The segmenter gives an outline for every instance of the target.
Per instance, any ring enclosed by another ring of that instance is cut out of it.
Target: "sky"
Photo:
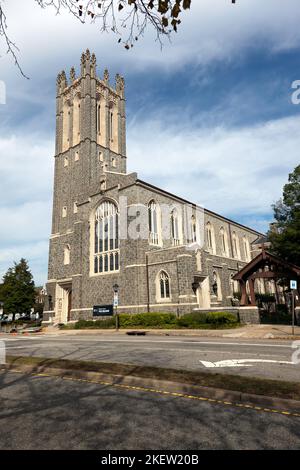
[[[117,72],[125,77],[127,106],[127,145],[128,171],[137,171],[140,178],[264,233],[272,219],[272,205],[280,198],[289,173],[300,163],[300,106],[292,103],[292,83],[300,78],[300,0],[238,0],[233,6],[230,0],[192,0],[191,10],[184,13],[178,32],[160,46],[151,27],[129,52],[117,42],[117,37],[111,32],[102,34],[99,24],[83,24],[65,12],[57,16],[52,8],[41,9],[35,0],[5,0],[4,4],[10,36],[19,48],[18,57],[28,80],[22,77],[0,39],[0,84],[4,82],[6,90],[6,104],[0,104],[0,278],[13,263],[24,256],[29,262],[36,284],[44,284],[47,279],[48,241],[51,229],[55,120],[55,86],[57,73],[64,69],[68,75],[72,65],[79,71],[81,53],[88,48],[97,55],[98,73],[102,77],[104,68],[108,67],[112,78]]]

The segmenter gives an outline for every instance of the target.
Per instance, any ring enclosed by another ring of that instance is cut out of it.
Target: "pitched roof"
[[[297,277],[300,277],[300,267],[290,263],[264,250],[259,254],[246,265],[236,274],[233,277],[234,280],[239,280],[246,279],[252,274],[257,271],[260,267],[265,266],[267,261],[275,264],[281,266],[286,273],[288,278],[292,274]]]
[[[262,235],[252,242],[252,245],[259,245],[267,243],[269,243],[269,239],[268,239],[267,235]]]
[[[138,178],[136,180],[136,184],[140,184],[141,185],[160,192],[168,196],[170,196],[184,203],[186,203],[196,207],[200,207],[196,204],[189,201],[181,197],[167,191],[147,182]],[[205,210],[204,211],[205,213],[210,214],[213,216],[215,216],[235,225],[248,230],[262,238],[262,237],[266,236],[265,235],[258,231],[233,220],[219,214],[208,209],[202,207],[200,208]]]

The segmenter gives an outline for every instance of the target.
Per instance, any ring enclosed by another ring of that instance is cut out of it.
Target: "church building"
[[[140,179],[136,173],[127,173],[126,140],[126,124],[124,79],[117,74],[113,85],[106,69],[100,79],[96,72],[96,57],[87,50],[82,56],[80,75],[76,76],[75,69],[71,68],[69,81],[64,71],[59,74],[57,80],[56,113],[56,135],[52,230],[50,238],[47,292],[43,321],[63,323],[80,319],[93,319],[94,307],[112,305],[114,298],[120,313],[161,312],[173,312],[179,315],[193,311],[229,309],[232,305],[239,284],[232,278],[255,256],[255,241],[261,237],[260,233],[164,190]]]

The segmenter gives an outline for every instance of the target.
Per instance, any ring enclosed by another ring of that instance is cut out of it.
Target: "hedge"
[[[162,327],[172,325],[176,325],[176,315],[172,313],[142,313],[138,314],[119,314],[119,325],[124,328],[141,326],[146,327]]]
[[[236,316],[228,312],[216,312],[202,313],[192,312],[194,313],[187,314],[177,319],[177,325],[184,327],[196,327],[202,325],[206,325],[208,324],[214,326],[228,326],[232,325],[233,326],[238,323]]]
[[[110,328],[114,328],[115,326],[115,319],[113,316],[112,318],[108,318],[104,320],[80,320],[75,323],[73,327],[73,328],[78,329],[88,328],[95,329]],[[66,326],[69,327],[69,325]]]
[[[172,313],[166,313],[155,312],[151,313],[127,314],[119,314],[119,328],[137,328],[141,327],[150,328],[202,328],[235,327],[238,323],[236,316],[228,312],[218,312],[202,313],[194,312],[178,318]],[[110,328],[115,328],[115,316],[104,320],[78,320],[73,326],[69,325],[64,327],[68,328],[82,329],[87,328],[93,329]]]

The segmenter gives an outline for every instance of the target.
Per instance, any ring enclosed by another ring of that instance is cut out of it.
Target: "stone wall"
[[[257,307],[253,307],[249,306],[251,307],[239,307],[239,314],[240,322],[243,323],[259,324],[260,323],[259,310]]]

